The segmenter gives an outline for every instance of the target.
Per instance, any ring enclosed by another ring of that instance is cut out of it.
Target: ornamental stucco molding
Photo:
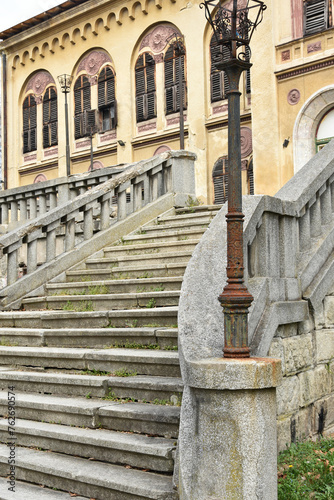
[[[241,127],[240,131],[241,145],[241,157],[244,158],[248,157],[251,153],[253,149],[252,146],[252,130],[248,127]]]
[[[31,89],[34,94],[37,97],[41,96],[44,92],[46,88],[49,84],[54,84],[55,86],[55,82],[51,74],[46,71],[39,71],[39,72],[29,79],[29,80],[26,87],[26,93],[28,93]]]
[[[143,39],[140,46],[140,50],[145,48],[149,48],[155,54],[159,54],[164,51],[168,43],[168,38],[175,34],[181,36],[180,31],[176,28],[172,26],[163,24],[163,25],[156,26],[153,30],[148,33]]]
[[[77,70],[76,74],[78,74],[82,71],[85,71],[88,75],[92,77],[96,75],[99,71],[103,64],[108,63],[106,62],[112,63],[110,56],[106,52],[94,50],[87,55],[80,63]]]

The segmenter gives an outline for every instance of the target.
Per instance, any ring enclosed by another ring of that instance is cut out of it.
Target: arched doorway
[[[316,134],[316,152],[320,151],[334,136],[334,108],[333,108],[327,112],[319,124]]]

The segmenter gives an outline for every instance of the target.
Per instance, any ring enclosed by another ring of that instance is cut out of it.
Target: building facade
[[[8,188],[66,175],[65,96],[68,100],[70,172],[74,174],[98,168],[141,160],[167,150],[180,148],[180,89],[183,94],[185,148],[196,153],[196,194],[204,203],[225,202],[227,191],[227,99],[228,83],[223,72],[216,71],[214,60],[220,49],[215,43],[199,1],[171,0],[98,0],[73,0],[54,8],[0,34],[3,66],[3,93],[2,106],[3,128],[3,174]],[[274,194],[334,133],[334,77],[334,33],[332,0],[268,0],[264,18],[252,39],[252,68],[241,79],[241,139],[243,192],[251,194]],[[58,77],[65,74],[72,77],[68,95],[62,92]],[[183,42],[184,51],[181,55],[175,48],[175,40]]]

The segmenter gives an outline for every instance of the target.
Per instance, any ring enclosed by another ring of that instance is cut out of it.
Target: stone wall
[[[334,433],[334,287],[332,293],[326,296],[321,307],[315,314],[310,313],[309,320],[296,324],[282,325],[278,328],[268,355],[282,360],[283,384],[277,388],[277,398],[278,450],[280,451],[294,442],[308,438],[315,438],[320,434]]]

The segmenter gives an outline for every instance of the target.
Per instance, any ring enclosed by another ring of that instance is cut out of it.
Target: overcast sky
[[[21,22],[26,20],[51,8],[62,3],[66,0],[5,0],[6,7],[1,8],[0,23],[0,32],[5,30]]]

